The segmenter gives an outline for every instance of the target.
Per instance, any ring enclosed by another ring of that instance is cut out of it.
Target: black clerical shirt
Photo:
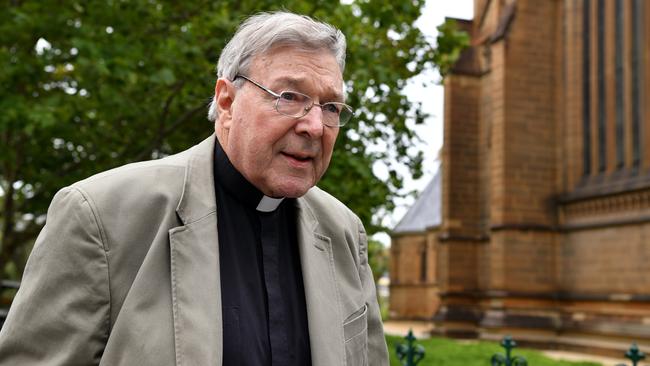
[[[260,366],[311,365],[310,348],[304,291],[296,230],[295,199],[285,199],[275,207],[278,202],[268,199],[236,170],[217,141],[215,151],[215,178],[220,265],[223,330],[223,366]],[[260,202],[271,203],[264,208]]]

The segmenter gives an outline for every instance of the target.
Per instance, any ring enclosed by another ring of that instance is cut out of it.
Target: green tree
[[[375,283],[385,274],[388,272],[389,260],[389,256],[388,249],[384,247],[382,243],[371,238],[368,242],[368,248],[369,264],[373,271],[373,276]]]
[[[100,171],[134,161],[161,157],[188,148],[213,131],[205,116],[215,83],[214,68],[220,51],[245,16],[260,11],[281,9],[275,1],[191,1],[151,0],[57,1],[5,1],[0,17],[0,112],[0,277],[19,277],[31,244],[42,227],[49,202],[59,188]],[[416,177],[421,174],[422,153],[408,150],[417,137],[405,124],[408,117],[420,124],[425,117],[418,106],[410,103],[402,91],[408,79],[432,63],[434,50],[413,23],[419,16],[424,0],[397,2],[386,0],[360,1],[350,4],[327,1],[286,0],[281,8],[309,15],[338,26],[348,37],[348,62],[345,76],[349,93],[348,103],[359,108],[355,120],[341,130],[330,169],[320,185],[343,201],[359,214],[371,234],[381,229],[381,214],[392,210],[392,198],[399,194],[403,180],[391,165],[389,180],[378,179],[372,172],[373,163],[391,158],[409,166]],[[374,151],[368,148],[382,141],[388,143],[388,151]]]

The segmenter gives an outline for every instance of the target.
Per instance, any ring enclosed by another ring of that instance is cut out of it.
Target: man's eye
[[[322,106],[322,107],[324,111],[330,112],[335,114],[339,114],[340,112],[340,108],[336,104],[328,103],[327,103]]]
[[[281,93],[280,98],[284,101],[299,102],[303,102],[306,98],[305,96],[295,92],[286,92],[286,91]]]

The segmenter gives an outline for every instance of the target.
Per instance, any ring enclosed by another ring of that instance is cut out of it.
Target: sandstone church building
[[[650,1],[634,0],[474,0],[474,19],[457,23],[470,33],[472,47],[466,50],[445,82],[444,142],[440,174],[393,233],[390,310],[392,317],[434,319],[437,332],[448,336],[497,339],[508,333],[520,342],[569,349],[589,349],[618,354],[636,340],[642,350],[650,350]]]

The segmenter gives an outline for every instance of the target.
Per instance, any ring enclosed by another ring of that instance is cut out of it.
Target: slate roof
[[[393,234],[424,232],[427,228],[439,226],[441,223],[441,169],[438,169],[435,175],[404,216],[392,231]]]

